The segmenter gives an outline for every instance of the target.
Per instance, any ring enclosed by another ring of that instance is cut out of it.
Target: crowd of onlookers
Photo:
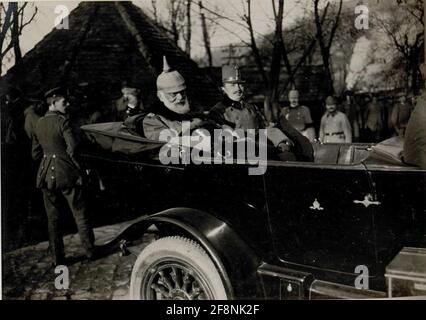
[[[341,99],[330,96],[325,100],[320,108],[324,110],[323,115],[318,123],[314,123],[311,114],[312,110],[300,103],[298,90],[290,90],[287,106],[282,107],[279,113],[279,117],[284,117],[297,129],[312,141],[318,140],[325,143],[378,142],[393,136],[404,136],[405,131],[408,121],[416,103],[416,97],[402,94],[390,97],[380,97],[371,94],[356,95],[348,91]],[[121,96],[109,101],[103,101],[98,106],[99,100],[90,98],[87,94],[90,85],[82,82],[72,93],[70,99],[70,115],[71,121],[76,130],[81,124],[123,121],[127,116],[143,112],[149,108],[144,108],[140,89],[124,83],[121,89]],[[12,86],[2,98],[2,143],[23,143],[26,134],[28,139],[32,139],[36,122],[46,112],[48,107],[43,95],[27,95]]]

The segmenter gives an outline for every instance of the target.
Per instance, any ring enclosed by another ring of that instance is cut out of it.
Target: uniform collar
[[[226,94],[223,100],[223,104],[228,107],[237,108],[235,109],[240,109],[240,110],[244,108],[244,102],[243,100],[239,102],[234,101],[230,99]]]
[[[64,114],[58,111],[54,111],[48,110],[45,115],[46,116],[53,115],[57,115],[66,116],[66,114]]]
[[[292,110],[297,110],[301,108],[301,105],[299,104],[295,107],[289,106],[289,109]]]
[[[326,113],[326,117],[332,117],[333,118],[337,115],[338,111],[336,110],[332,113],[331,113],[327,111]]]

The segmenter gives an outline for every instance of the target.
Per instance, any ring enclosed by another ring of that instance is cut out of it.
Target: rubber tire
[[[159,260],[166,258],[172,260],[176,258],[187,262],[195,271],[200,273],[205,278],[213,296],[213,300],[228,300],[226,290],[220,275],[213,262],[203,248],[196,242],[187,238],[179,236],[165,237],[157,240],[147,246],[139,255],[133,267],[132,272],[130,286],[130,298],[133,300],[141,300],[145,298],[141,296],[141,291],[143,275]]]

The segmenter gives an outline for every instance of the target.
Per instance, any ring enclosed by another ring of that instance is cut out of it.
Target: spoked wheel
[[[195,242],[189,239],[175,236],[163,238],[156,241],[147,246],[140,254],[133,268],[130,286],[131,299],[156,300],[204,300],[227,299],[227,294],[220,275],[216,269],[215,265],[205,251]]]

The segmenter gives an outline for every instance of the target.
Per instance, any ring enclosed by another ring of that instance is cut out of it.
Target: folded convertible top
[[[403,161],[403,148],[404,142],[403,138],[399,137],[394,137],[383,141],[372,147],[372,151],[370,154],[369,158],[377,160],[381,162],[402,166],[408,166]]]
[[[109,123],[104,123],[85,125],[81,127],[87,139],[101,148],[109,151],[132,155],[141,153],[150,150],[161,148],[164,142],[150,140],[142,137],[135,132],[130,131],[122,122],[111,122]]]

